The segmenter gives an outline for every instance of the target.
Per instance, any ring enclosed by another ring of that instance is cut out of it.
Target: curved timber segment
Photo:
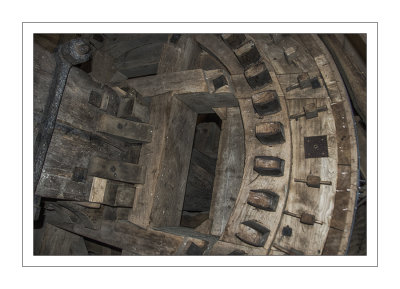
[[[252,37],[246,35],[247,43],[255,43],[248,46],[244,45],[235,51],[237,56],[247,55],[246,53],[240,54],[241,49],[248,47],[247,54],[256,47],[260,57],[252,59],[257,62],[246,67],[245,75],[237,75],[232,77],[242,116],[245,133],[246,159],[242,185],[233,211],[222,236],[222,240],[239,245],[247,245],[254,249],[256,244],[268,250],[272,243],[286,202],[291,163],[291,138],[286,104],[283,93],[274,72],[270,70],[271,66],[268,61],[262,53],[258,44]],[[260,242],[262,234],[254,229],[244,225],[248,220],[269,230],[269,237],[265,238]],[[257,126],[259,132],[264,132],[264,135],[258,135],[262,138],[266,137],[264,145],[257,137]],[[283,132],[287,132],[286,136]]]
[[[246,41],[243,36],[234,46],[230,45],[240,63],[245,69],[244,78],[239,75],[231,76],[239,103],[245,130],[246,160],[242,185],[234,209],[222,238],[226,242],[238,244],[237,238],[247,244],[254,244],[255,236],[261,237],[250,230],[247,235],[243,233],[245,220],[253,220],[271,231],[264,245],[270,255],[294,254],[293,252],[309,255],[321,255],[322,251],[331,253],[335,248],[338,254],[343,254],[342,249],[351,227],[350,218],[353,214],[354,200],[354,190],[347,190],[351,195],[346,198],[346,206],[340,205],[341,199],[335,198],[336,185],[343,187],[344,175],[348,174],[344,166],[337,165],[344,159],[343,163],[356,170],[354,158],[349,161],[343,157],[343,146],[348,146],[342,141],[354,137],[354,128],[350,129],[336,120],[341,118],[334,110],[338,101],[345,104],[342,114],[347,115],[350,107],[345,95],[343,84],[330,61],[329,54],[323,51],[320,41],[316,37],[306,40],[296,35],[274,35],[269,41],[267,36],[253,35],[246,35]],[[315,154],[310,158],[305,158],[304,139],[310,136],[326,136],[326,151],[323,155]],[[332,212],[337,219],[341,218],[343,233],[330,227]],[[280,198],[271,198],[260,191],[272,191]],[[336,205],[340,207],[346,215],[340,215],[338,210],[333,210]],[[268,211],[261,208],[270,208],[271,204],[276,204],[276,209]],[[283,234],[285,228],[290,228],[290,234]],[[226,43],[231,36],[221,36]],[[271,135],[275,135],[275,145],[272,144]],[[339,135],[342,125],[346,131]],[[297,181],[302,179],[307,186]],[[309,226],[317,222],[319,226]]]

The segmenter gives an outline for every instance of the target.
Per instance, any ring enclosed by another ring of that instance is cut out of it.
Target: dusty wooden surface
[[[62,256],[75,255],[79,255],[83,256],[88,254],[87,249],[84,241],[82,237],[78,235],[69,232],[49,224],[45,224],[44,231],[39,252],[37,252],[37,255],[57,255]]]
[[[100,117],[98,122],[96,130],[99,132],[114,136],[124,141],[132,143],[144,143],[151,142],[153,129],[151,125],[132,121],[123,119],[109,115],[105,114]]]
[[[194,68],[197,56],[201,51],[194,39],[189,35],[182,34],[179,38],[176,43],[173,43],[170,36],[168,43],[165,43],[162,51],[158,69],[156,74],[185,70]]]
[[[242,179],[244,163],[244,149],[243,126],[239,108],[228,108],[226,120],[222,121],[222,127],[218,153],[218,157],[214,182],[213,191],[213,197],[211,202],[210,217],[213,221],[212,225],[211,234],[216,235],[221,235],[231,213],[237,197]]]
[[[184,211],[199,212],[209,211],[213,189],[214,175],[215,174],[216,160],[200,152],[196,149],[193,149],[191,157],[185,193],[185,198],[182,210]]]
[[[164,226],[179,226],[184,197],[196,122],[197,114],[172,95],[171,90],[164,94],[152,97],[150,108],[150,123],[153,127],[153,138],[151,143],[143,145],[140,156],[139,163],[147,166],[145,185],[137,186],[133,207],[128,219],[133,223],[146,229],[149,225],[157,227]],[[162,63],[158,71],[161,76],[174,74],[178,71],[189,69],[190,61],[182,61],[174,64],[166,69]],[[163,53],[174,58],[179,51],[165,48]],[[208,85],[204,82],[199,85],[195,82],[194,86],[204,90]],[[198,79],[200,71],[193,71],[194,76]],[[176,83],[178,88],[183,84]],[[166,74],[169,70],[174,72]],[[143,92],[138,91],[144,96]]]
[[[152,214],[152,223],[155,227],[163,224],[174,225],[179,225],[180,217],[180,211],[182,207],[188,171],[196,121],[196,113],[192,111],[181,102],[170,95],[153,97],[150,109],[150,124],[154,126],[153,133],[153,139],[151,143],[143,145],[139,162],[139,164],[147,165],[147,169],[144,186],[138,186],[132,211],[129,220],[140,226],[147,227],[150,222],[150,215]]]
[[[155,197],[156,201],[153,205],[151,217],[151,225],[156,227],[163,226],[178,226],[180,222],[181,212],[183,204],[191,153],[194,135],[195,124],[197,115],[180,101],[174,98],[172,101],[172,105],[167,126],[165,145],[163,150],[163,162],[160,168],[158,181],[155,192]]]
[[[138,184],[142,184],[144,181],[144,177],[146,169],[142,166],[126,162],[122,162],[105,159],[103,158],[95,157],[90,160],[88,168],[88,175],[94,176],[102,178],[120,181],[128,183]]]
[[[228,76],[224,76],[224,72],[220,70],[204,71],[200,69],[192,70],[165,73],[147,77],[131,79],[119,85],[131,87],[138,91],[144,98],[148,98],[154,96],[162,94],[171,93],[178,98],[193,110],[199,113],[213,113],[212,108],[237,106],[237,102],[233,94],[233,90],[231,87],[231,82]],[[226,79],[226,85],[220,88],[216,88],[212,81],[222,76]]]

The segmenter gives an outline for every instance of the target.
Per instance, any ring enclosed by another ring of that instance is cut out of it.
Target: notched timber
[[[105,114],[100,117],[96,130],[103,133],[119,138],[128,142],[135,143],[146,143],[151,142],[152,138],[153,127],[151,125],[127,120],[115,117],[110,115]]]
[[[125,162],[115,161],[105,159],[97,157],[93,157],[90,162],[88,170],[88,175],[113,180],[130,183],[137,184],[143,184],[144,182],[145,169],[143,166]]]
[[[130,87],[135,89],[143,96],[145,100],[156,95],[171,93],[178,98],[194,111],[198,113],[214,113],[212,108],[225,107],[236,107],[238,104],[231,86],[231,82],[228,75],[221,70],[204,71],[200,68],[195,70],[190,70],[177,72],[173,72],[129,80],[121,85]]]

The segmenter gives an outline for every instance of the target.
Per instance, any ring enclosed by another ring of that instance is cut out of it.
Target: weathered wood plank
[[[144,45],[128,51],[115,59],[115,67],[123,74],[128,78],[140,77],[143,76],[156,74],[160,60],[163,46],[165,44],[162,42],[158,42]]]
[[[44,227],[44,233],[42,238],[40,250],[38,255],[59,255],[63,256],[70,255],[88,255],[88,253],[84,241],[82,237],[56,227],[50,224],[45,223]]]
[[[353,63],[351,58],[348,57],[346,53],[342,48],[336,35],[332,35],[322,34],[320,37],[331,53],[336,65],[338,68],[345,83],[354,108],[362,118],[365,123],[366,121],[367,108],[366,85],[366,80],[364,75],[357,69]]]
[[[131,79],[119,85],[135,88],[145,99],[157,95],[168,93],[172,93],[176,96],[190,108],[198,113],[213,113],[212,107],[228,107],[237,106],[237,102],[231,87],[231,82],[228,76],[222,70],[204,71],[200,69],[166,73],[142,78]],[[226,85],[219,87],[215,87],[214,80],[221,77],[225,78]]]
[[[315,43],[314,37],[318,35],[308,34],[297,34],[296,36],[299,40],[299,42],[301,42],[313,58],[314,58],[322,54],[322,51],[316,42]]]
[[[311,74],[318,74],[319,71],[317,66],[315,64],[313,56],[309,52],[308,50],[299,39],[297,34],[291,34],[287,36],[283,39],[283,41],[278,45],[282,45],[285,52],[291,47],[295,48],[295,52],[296,56],[293,60],[294,65],[300,68],[302,72],[307,72]]]
[[[164,43],[168,40],[168,34],[105,34],[104,47],[101,49],[108,53],[115,59],[117,59],[125,54],[138,49],[145,46],[157,44]]]
[[[120,81],[127,79],[127,75],[117,69],[114,64],[114,58],[104,51],[96,50],[93,56],[91,64],[91,71],[90,73],[91,77],[104,84]]]
[[[182,218],[181,221],[180,226],[185,227],[192,228],[196,228],[201,225],[204,221],[208,219],[209,213],[207,212],[185,212],[185,210],[182,214]]]
[[[150,108],[150,124],[154,126],[152,143],[143,145],[139,161],[139,164],[147,165],[147,172],[144,186],[137,186],[132,212],[129,219],[133,223],[145,228],[149,226],[151,217],[151,225],[156,226],[179,226],[180,218],[183,202],[187,176],[189,167],[197,114],[171,95],[160,95],[152,98],[152,102]]]
[[[194,40],[192,36],[187,34],[183,34],[176,43],[172,43],[171,38],[168,43],[164,44],[157,73],[159,74],[177,71],[181,71],[195,68],[196,57],[200,54],[201,50],[198,45]]]
[[[265,55],[271,64],[276,75],[286,74],[293,73],[301,73],[302,69],[292,63],[288,63],[288,62],[284,54],[284,48],[279,44],[274,43],[269,41],[267,35],[261,34],[253,34],[252,37],[256,42],[257,46],[261,54]]]
[[[221,130],[216,123],[212,122],[206,123],[201,123],[196,126],[196,130],[194,140],[193,148],[204,154],[210,158],[217,159],[220,136]]]
[[[78,68],[72,67],[70,71],[57,117],[57,121],[62,122],[76,128],[89,132],[95,132],[97,122],[100,116],[103,112],[93,105],[89,104],[89,100],[92,90],[101,91],[100,84],[95,83],[88,75],[88,74]]]
[[[346,251],[346,248],[345,250],[341,250],[342,238],[343,232],[340,230],[332,228],[330,228],[323,251],[322,250],[322,255],[344,255]]]
[[[105,245],[107,244],[102,244],[99,242],[92,241],[88,239],[86,239],[85,242],[88,252],[89,255],[121,255],[121,250],[117,248],[110,246]]]
[[[219,108],[212,108],[214,111],[218,116],[221,120],[226,120],[227,118],[227,108],[225,107],[221,107]]]
[[[313,34],[312,36],[315,42],[321,50],[322,54],[318,56],[314,57],[315,60],[323,78],[328,91],[329,96],[334,103],[342,101],[347,94],[346,90],[342,81],[342,79],[338,70],[334,64],[334,61],[332,57],[326,47],[317,35]]]
[[[105,179],[97,177],[93,177],[93,179],[90,193],[89,198],[89,202],[101,203],[103,202],[107,184],[107,179]]]
[[[337,146],[335,124],[331,108],[329,104],[329,99],[299,99],[297,100],[287,100],[290,115],[298,113],[301,108],[311,103],[315,103],[317,107],[324,105],[328,106],[328,111],[319,113],[318,117],[310,119],[300,118],[297,120],[292,119],[290,123],[292,131],[293,155],[292,176],[286,208],[289,212],[299,214],[305,212],[315,215],[317,219],[329,224],[329,220],[332,212],[336,187],[337,169]],[[312,136],[322,136],[327,135],[327,143],[328,157],[309,158],[305,158],[305,145],[304,138]],[[294,182],[294,179],[306,179],[308,175],[312,175],[319,176],[321,180],[333,182],[331,186],[323,185],[319,188],[308,187],[305,183]]]
[[[96,131],[108,134],[109,135],[117,137],[125,141],[135,143],[144,143],[151,142],[152,138],[152,133],[153,129],[152,125],[141,123],[119,118],[107,114],[103,114],[99,119],[96,129]]]
[[[59,227],[85,237],[99,241],[117,248],[127,250],[138,255],[175,255],[183,242],[185,237],[158,231],[141,229],[133,224],[126,221],[111,221],[103,220],[100,230],[90,230],[78,224],[71,224],[59,225]]]
[[[220,139],[218,155],[213,191],[213,198],[211,203],[210,216],[213,220],[211,234],[216,235],[221,235],[229,218],[236,200],[242,180],[244,163],[244,134],[242,121],[239,108],[227,108],[227,119],[222,122],[222,129]]]
[[[283,216],[275,241],[277,245],[286,248],[291,248],[301,251],[307,255],[320,255],[322,251],[328,232],[334,204],[334,198],[336,190],[337,166],[337,148],[334,121],[328,99],[289,99],[287,102],[290,115],[298,113],[301,108],[311,103],[315,103],[317,107],[327,105],[328,111],[322,112],[315,118],[310,119],[300,118],[297,120],[291,119],[291,125],[293,149],[292,164],[292,176],[285,210],[296,215],[300,216],[304,213],[314,215],[316,220],[320,221],[324,224],[314,224],[312,225],[301,223],[299,219],[292,216]],[[326,135],[327,137],[327,143],[328,157],[316,158],[305,158],[304,147],[305,149],[304,137]],[[307,175],[314,175],[318,176],[325,181],[330,181],[333,185],[322,185],[318,188],[310,187],[303,183],[293,182],[294,178],[306,179]],[[292,237],[284,236],[282,231],[288,225],[292,231]]]
[[[215,256],[224,255],[248,255],[259,256],[263,256],[267,255],[267,250],[263,248],[250,248],[246,246],[236,245],[238,244],[233,244],[221,241],[217,241],[210,251],[209,255],[217,255]]]
[[[93,177],[92,185],[89,197],[89,202],[97,203],[106,204],[110,206],[125,207],[132,207],[135,193],[135,189],[134,185],[118,182],[112,181],[105,179],[97,177]]]
[[[162,151],[163,155],[162,165],[160,167],[159,177],[154,195],[156,201],[153,205],[151,217],[151,225],[156,227],[167,226],[179,226],[185,191],[192,147],[197,117],[197,114],[191,110],[181,102],[174,98],[172,101],[172,105],[169,118],[167,125],[166,138]]]
[[[144,184],[145,167],[138,165],[130,163],[110,160],[98,157],[93,157],[90,161],[88,168],[88,175],[99,177],[105,179],[117,180],[118,181],[136,184]]]
[[[358,146],[360,158],[360,170],[365,179],[367,178],[367,142],[366,131],[358,121],[357,130],[357,136]]]
[[[148,106],[143,103],[143,102],[139,100],[139,97],[135,96],[128,95],[128,96],[121,99],[120,104],[118,110],[117,117],[121,118],[125,118],[129,120],[141,122],[146,123],[148,123],[149,119],[149,110]]]
[[[204,94],[209,92],[209,88],[205,79],[203,70],[199,69],[191,70],[174,72],[159,74],[157,75],[130,79],[125,82],[120,84],[121,87],[127,86],[133,88],[137,91],[144,97],[150,97],[171,92],[178,95],[181,94]]]
[[[51,198],[68,199],[80,201],[88,201],[90,193],[92,181],[92,177],[83,178],[74,180],[74,172],[75,168],[80,168],[84,170],[88,167],[91,157],[96,155],[100,157],[109,157],[115,160],[131,160],[131,153],[129,147],[122,145],[118,145],[82,131],[71,127],[58,124],[54,130],[52,140],[49,147],[41,178],[38,185],[37,192],[38,195]]]
[[[357,174],[357,172],[351,172],[351,166],[344,165],[338,165],[338,176],[334,208],[332,215],[331,227],[333,227],[342,231],[347,229],[347,223],[349,216],[353,216],[354,212],[354,207],[351,201],[351,179],[353,174]]]
[[[323,228],[323,226],[318,224],[310,225],[301,223],[299,219],[288,215],[282,215],[281,225],[277,231],[276,237],[274,243],[284,248],[292,248],[296,250],[304,253],[304,255],[321,255],[327,236],[328,230]],[[283,228],[289,226],[292,230],[291,236],[284,236],[283,232]]]
[[[200,68],[206,70],[223,69],[225,70],[226,69],[220,61],[216,58],[205,51],[201,51],[201,52],[197,58],[194,67],[194,69],[196,69]]]
[[[185,195],[183,206],[183,210],[186,211],[200,212],[201,211],[209,211],[210,207],[213,185],[216,162],[216,160],[200,152],[194,148],[192,152],[186,186]]]
[[[349,128],[353,127],[352,123],[348,119],[346,111],[344,108],[345,104],[343,101],[338,103],[332,104],[332,112],[334,119],[336,128],[336,132],[338,141],[338,164],[351,165],[351,148],[356,144],[351,141],[351,136],[349,133]]]

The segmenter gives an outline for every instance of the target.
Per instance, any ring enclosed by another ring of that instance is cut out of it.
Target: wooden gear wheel
[[[89,253],[136,255],[345,255],[349,244],[355,213],[359,175],[357,142],[351,103],[340,73],[328,49],[317,35],[241,34],[213,34],[179,35],[163,35],[157,45],[159,52],[156,65],[144,61],[140,69],[124,60],[130,54],[122,49],[128,43],[129,35],[113,40],[113,36],[81,35],[90,42],[93,53],[90,74],[83,66],[71,68],[58,115],[56,125],[36,192],[42,198],[41,212],[35,233],[35,254],[70,254],[84,255]],[[209,210],[193,228],[182,227],[182,214],[191,161],[196,156],[193,147],[198,116],[217,113],[221,124]],[[40,127],[40,120],[55,64],[53,55],[36,44],[35,49],[35,136]],[[56,248],[58,237],[64,240],[64,249]]]

